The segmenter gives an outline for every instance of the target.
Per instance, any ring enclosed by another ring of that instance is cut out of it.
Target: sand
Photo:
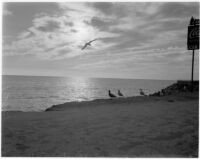
[[[28,157],[32,156],[47,157],[131,157],[198,157],[198,94],[192,94],[187,94],[164,96],[166,97],[140,97],[124,98],[109,100],[96,100],[91,102],[71,103],[67,103],[53,107],[45,112],[2,112],[2,156]]]

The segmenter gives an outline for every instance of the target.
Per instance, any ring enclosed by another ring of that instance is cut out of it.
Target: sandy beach
[[[55,106],[44,112],[2,112],[2,156],[30,156],[63,157],[61,156],[76,157],[198,157],[198,93],[195,94],[187,93],[179,95],[172,95],[161,97],[141,97],[121,98],[110,100],[95,100],[90,102],[70,103]]]

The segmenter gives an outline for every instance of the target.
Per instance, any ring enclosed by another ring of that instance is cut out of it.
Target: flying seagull
[[[84,50],[87,46],[91,46],[91,43],[99,39],[95,39],[93,40],[92,40],[88,42],[83,46],[81,50]]]

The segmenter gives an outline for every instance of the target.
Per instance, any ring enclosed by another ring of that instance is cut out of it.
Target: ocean
[[[108,89],[115,94],[117,94],[117,90],[119,90],[123,93],[125,97],[139,96],[139,89],[141,88],[148,94],[155,92],[170,85],[176,81],[168,80],[161,80],[127,79],[98,78],[84,78],[78,77],[74,78],[68,77],[61,77],[26,76],[2,75],[2,111],[43,111],[47,108],[52,106],[52,105],[75,101],[81,102],[82,101],[88,101],[96,99],[108,99]]]

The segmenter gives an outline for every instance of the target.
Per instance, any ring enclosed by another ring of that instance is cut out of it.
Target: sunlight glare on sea
[[[67,78],[66,80],[66,84],[70,86],[67,87],[71,87],[70,89],[70,93],[72,97],[72,98],[76,98],[77,100],[75,101],[82,101],[87,98],[86,97],[90,98],[90,97],[94,96],[93,93],[93,91],[89,91],[92,86],[91,86],[92,84],[90,79],[89,78],[79,77],[75,77],[71,78]]]
[[[59,77],[25,76],[18,76],[4,75],[2,79],[2,111],[42,111],[49,107],[53,105],[62,104],[68,102],[78,101],[79,102],[84,101],[88,101],[96,99],[105,99],[109,98],[108,94],[108,90],[109,90],[116,95],[118,90],[119,90],[123,93],[125,97],[135,96],[139,96],[139,89],[142,88],[147,94],[152,93],[166,87],[175,82],[176,81],[153,80],[131,79],[122,79],[100,78],[66,77]]]

